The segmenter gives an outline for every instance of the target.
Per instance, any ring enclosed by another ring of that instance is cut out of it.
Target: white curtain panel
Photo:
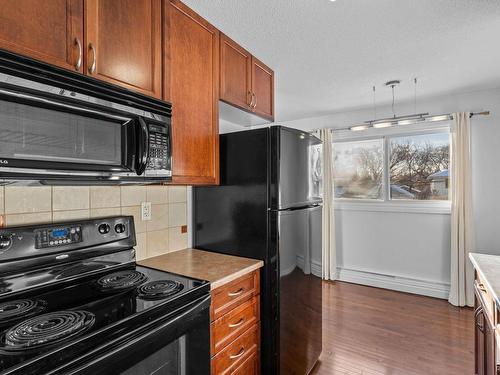
[[[320,138],[323,143],[322,161],[323,169],[323,199],[322,222],[322,275],[324,280],[335,280],[337,272],[335,237],[335,229],[334,206],[333,197],[334,199],[333,172],[332,147],[332,133],[330,129],[320,129]]]
[[[469,252],[474,251],[474,233],[472,213],[472,204],[470,144],[470,114],[466,112],[454,113],[454,122],[451,128],[452,137],[451,150],[451,198],[452,202],[451,223],[451,280],[449,302],[456,306],[474,306],[473,280],[473,269],[468,257]]]

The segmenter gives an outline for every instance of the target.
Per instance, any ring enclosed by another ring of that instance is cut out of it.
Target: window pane
[[[390,143],[390,193],[391,199],[434,200],[447,200],[449,196],[449,149],[450,137],[448,133],[432,134],[391,138]]]
[[[374,199],[383,199],[383,191],[382,187],[383,175],[383,139],[351,142],[339,142],[333,144],[334,177],[335,198]]]

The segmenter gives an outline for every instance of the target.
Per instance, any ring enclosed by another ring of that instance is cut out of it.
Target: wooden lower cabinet
[[[245,375],[255,375],[260,374],[260,292],[259,271],[254,271],[212,291],[211,322],[211,331],[212,375],[238,374]]]
[[[497,370],[496,341],[495,329],[498,313],[494,302],[488,293],[480,279],[476,276],[475,287],[475,309],[474,313],[475,321],[475,375],[496,375],[500,374],[500,368]]]

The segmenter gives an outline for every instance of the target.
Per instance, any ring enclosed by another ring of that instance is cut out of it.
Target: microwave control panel
[[[56,227],[48,229],[38,230],[35,233],[35,248],[39,249],[42,248],[47,248],[67,245],[73,243],[77,243],[82,241],[82,231],[81,226],[72,226],[70,227]]]
[[[150,170],[168,170],[170,157],[169,152],[169,145],[168,132],[167,128],[159,126],[153,125],[149,125],[149,155],[147,169]]]

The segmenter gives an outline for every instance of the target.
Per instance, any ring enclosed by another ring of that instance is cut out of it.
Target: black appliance
[[[311,371],[321,352],[322,319],[321,278],[311,275],[311,253],[321,257],[322,215],[322,193],[320,157],[322,145],[319,139],[308,133],[280,126],[220,135],[220,163],[221,185],[213,187],[195,187],[194,192],[194,244],[196,248],[264,260],[265,266],[261,269],[262,374],[305,374]]]
[[[210,374],[210,296],[209,283],[136,265],[134,248],[135,240],[133,216],[121,216],[94,220],[0,229],[0,374],[122,374],[161,375]]]
[[[15,182],[21,180],[40,181],[47,184],[82,183],[153,183],[171,179],[171,104],[106,83],[87,76],[55,67],[0,50],[0,180]]]

